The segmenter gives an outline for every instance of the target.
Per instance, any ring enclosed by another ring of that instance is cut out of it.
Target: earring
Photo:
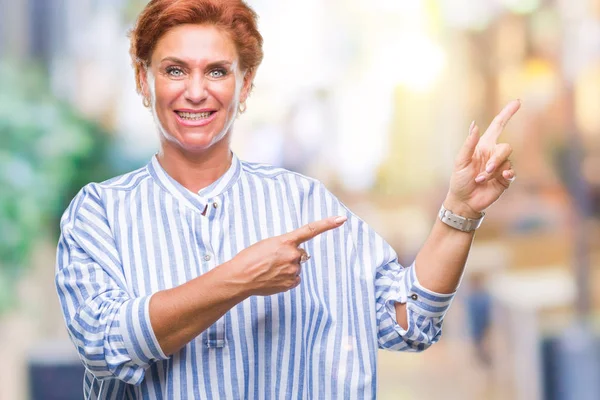
[[[146,97],[144,97],[143,102],[144,107],[149,108],[150,106],[150,100]]]
[[[245,102],[238,104],[238,110],[239,114],[243,114],[246,110],[246,104]]]

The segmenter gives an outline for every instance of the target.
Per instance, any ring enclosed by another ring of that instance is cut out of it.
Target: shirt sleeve
[[[379,348],[395,351],[422,351],[438,341],[441,336],[443,319],[456,293],[446,294],[440,294],[423,287],[419,282],[416,275],[414,262],[410,267],[403,267],[398,261],[397,254],[389,244],[365,222],[353,213],[331,194],[329,194],[334,202],[338,204],[341,209],[345,211],[348,218],[344,228],[349,230],[349,236],[352,242],[353,251],[364,269],[374,273],[374,286],[378,344]],[[404,329],[397,323],[395,303],[406,303],[408,327]]]
[[[117,378],[127,383],[137,385],[143,381],[146,370],[153,361],[169,358],[161,350],[151,326],[149,312],[150,296],[135,297],[128,290],[119,255],[97,187],[91,184],[85,187],[74,199],[61,220],[61,234],[58,245],[55,282],[66,325],[71,339],[75,346],[86,369],[99,379]]]
[[[429,290],[421,285],[417,279],[414,262],[408,269],[403,267],[395,260],[394,260],[386,264],[377,266],[375,285],[379,348],[397,351],[422,351],[438,341],[441,336],[443,319],[456,293],[448,294],[440,294]],[[397,323],[395,303],[406,303],[406,307],[408,326],[406,330]]]

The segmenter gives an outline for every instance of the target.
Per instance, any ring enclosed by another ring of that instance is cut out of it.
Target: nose
[[[202,74],[194,74],[187,80],[186,85],[185,98],[192,103],[200,103],[206,99],[208,95],[207,86],[207,81]]]

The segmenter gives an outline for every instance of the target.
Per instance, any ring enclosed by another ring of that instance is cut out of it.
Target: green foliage
[[[14,284],[24,266],[28,264],[33,247],[40,235],[57,231],[60,217],[72,198],[82,186],[91,181],[101,181],[113,175],[107,156],[111,137],[97,125],[78,116],[71,106],[54,98],[48,89],[45,74],[33,67],[0,65],[0,313],[12,304]],[[55,260],[48,260],[48,267],[52,268]]]

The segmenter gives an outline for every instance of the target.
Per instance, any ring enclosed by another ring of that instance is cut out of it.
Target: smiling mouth
[[[185,112],[175,111],[179,117],[183,119],[183,120],[196,121],[206,119],[212,116],[216,111],[212,111],[195,113]]]

